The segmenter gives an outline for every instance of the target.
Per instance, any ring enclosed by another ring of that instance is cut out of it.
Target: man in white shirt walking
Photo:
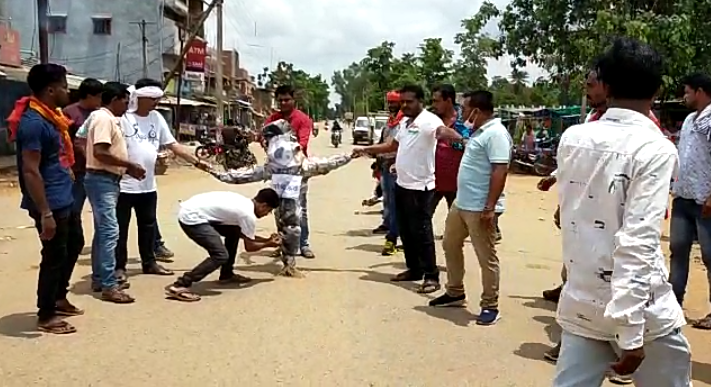
[[[126,282],[127,249],[128,231],[131,218],[131,210],[135,211],[137,224],[139,253],[141,258],[143,273],[158,275],[172,275],[173,273],[157,263],[155,254],[157,194],[157,187],[154,171],[160,146],[165,146],[179,157],[202,169],[209,169],[209,165],[197,159],[190,150],[177,142],[163,116],[155,110],[157,104],[164,96],[161,82],[149,79],[140,79],[131,90],[128,112],[121,118],[121,125],[128,151],[129,158],[144,167],[146,171],[146,179],[139,180],[125,174],[120,183],[120,193],[116,210],[119,227],[119,238],[116,253],[116,277],[119,282]]]
[[[661,56],[649,46],[630,39],[619,39],[600,59],[596,70],[607,91],[609,109],[600,120],[568,128],[561,139],[558,152],[560,216],[563,244],[563,258],[568,271],[568,280],[561,292],[557,320],[563,330],[561,351],[553,387],[601,386],[610,369],[620,375],[632,375],[637,386],[675,387],[690,386],[690,345],[680,330],[686,321],[670,285],[661,246],[661,225],[667,205],[669,182],[676,171],[678,158],[675,147],[661,133],[648,115],[655,95],[662,83],[663,66]]]
[[[395,276],[391,281],[418,281],[424,278],[424,282],[417,291],[421,293],[431,293],[440,289],[439,272],[436,261],[432,224],[431,203],[433,199],[435,186],[435,155],[438,129],[445,126],[442,120],[434,114],[423,108],[424,92],[419,85],[407,85],[400,90],[400,96],[403,106],[402,110],[407,120],[402,121],[395,137],[383,143],[363,148],[354,148],[354,155],[369,154],[373,156],[396,151],[395,171],[397,175],[395,191],[395,201],[397,205],[397,221],[404,250],[407,270]]]

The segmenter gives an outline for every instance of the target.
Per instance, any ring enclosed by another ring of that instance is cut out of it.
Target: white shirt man
[[[189,290],[190,286],[220,268],[220,281],[236,283],[249,282],[249,278],[237,274],[233,271],[239,240],[243,239],[246,252],[254,252],[266,247],[278,247],[282,242],[275,233],[269,239],[255,235],[257,219],[267,215],[280,205],[279,195],[272,188],[264,188],[252,200],[234,192],[209,192],[196,195],[182,203],[178,216],[180,227],[188,237],[207,251],[209,257],[181,277],[174,283],[166,288],[169,296],[185,302],[199,301],[200,297]]]
[[[133,112],[127,112],[121,119],[121,125],[128,150],[129,159],[138,163],[146,169],[146,179],[139,180],[127,175],[123,176],[121,183],[121,192],[135,194],[155,192],[157,188],[155,174],[155,166],[157,162],[159,147],[177,143],[166,121],[160,113],[154,110],[149,112],[148,116],[142,117]]]
[[[395,166],[397,173],[397,185],[408,190],[424,191],[435,190],[435,155],[437,142],[436,135],[437,128],[444,125],[443,121],[436,115],[426,110],[422,110],[418,116],[409,120],[402,120],[394,138],[399,144],[396,157]]]
[[[136,215],[139,253],[144,274],[173,275],[172,271],[168,270],[157,263],[156,259],[157,241],[159,233],[156,216],[157,206],[157,190],[155,174],[155,167],[160,146],[170,146],[175,148],[176,142],[167,123],[161,114],[153,109],[157,101],[164,96],[162,89],[156,86],[140,86],[136,89],[132,87],[128,111],[121,118],[121,127],[127,147],[129,159],[141,165],[146,171],[145,179],[139,180],[127,175],[123,176],[120,183],[120,192],[116,209],[119,226],[119,238],[116,253],[116,270],[120,279],[125,282],[128,256],[127,245],[129,224],[132,210]]]
[[[662,222],[667,204],[670,178],[676,173],[678,158],[675,146],[663,136],[655,123],[643,114],[627,109],[610,108],[600,120],[571,127],[564,132],[558,148],[560,220],[563,244],[563,258],[568,277],[560,297],[557,319],[564,332],[558,370],[566,370],[566,375],[558,374],[556,381],[564,380],[571,385],[587,385],[583,381],[588,375],[572,364],[578,362],[593,368],[604,362],[599,359],[581,362],[581,357],[595,355],[593,350],[600,346],[602,355],[610,358],[603,366],[607,367],[617,358],[611,345],[624,351],[635,350],[644,346],[647,356],[635,376],[638,385],[655,385],[654,381],[646,379],[646,367],[673,367],[689,360],[688,344],[679,329],[685,324],[683,313],[672,291],[660,243]],[[676,360],[668,360],[673,354]]]

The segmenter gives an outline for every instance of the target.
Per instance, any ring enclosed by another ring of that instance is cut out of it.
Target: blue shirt
[[[507,129],[501,123],[501,119],[492,119],[486,123],[472,134],[468,142],[459,168],[457,186],[457,196],[454,204],[462,210],[478,212],[484,210],[489,192],[492,164],[509,164],[513,142]],[[500,213],[504,211],[504,193],[502,193],[496,204],[495,212]]]
[[[44,182],[45,194],[50,210],[54,211],[68,208],[73,204],[72,187],[73,183],[71,177],[69,168],[63,167],[60,163],[60,151],[63,145],[59,132],[53,125],[34,110],[28,109],[21,118],[16,136],[17,163],[20,187],[22,194],[21,208],[31,211],[38,211],[28,192],[22,171],[23,162],[22,151],[35,151],[40,152],[41,158],[39,168],[40,173]]]
[[[458,133],[465,139],[469,139],[471,135],[471,130],[465,124],[466,117],[463,117],[462,109],[460,105],[455,105],[456,115],[456,119],[454,124],[453,129]],[[460,151],[464,151],[464,145],[458,142],[451,144],[452,148]]]

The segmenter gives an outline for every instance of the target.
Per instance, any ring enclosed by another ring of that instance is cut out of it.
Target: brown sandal
[[[711,330],[711,314],[709,314],[702,318],[693,322],[692,327],[697,329],[706,330]]]
[[[191,292],[189,288],[179,287],[174,285],[170,285],[165,288],[166,294],[169,299],[172,299],[185,302],[196,302],[201,300],[200,296],[192,292]]]
[[[423,294],[427,294],[435,292],[441,289],[441,284],[438,282],[434,280],[426,280],[417,288],[417,293]]]
[[[74,326],[64,321],[57,318],[53,318],[46,322],[42,323],[38,323],[38,330],[42,332],[59,335],[70,334],[75,333],[77,330]]]
[[[119,304],[127,304],[135,302],[134,298],[120,290],[118,286],[113,288],[102,291],[101,299],[105,301],[111,302]]]
[[[55,310],[55,313],[60,316],[64,316],[68,317],[79,316],[84,315],[85,311],[73,305],[66,300],[62,300],[57,302]]]

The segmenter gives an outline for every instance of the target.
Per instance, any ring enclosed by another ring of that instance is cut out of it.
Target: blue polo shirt
[[[492,119],[473,132],[466,146],[459,168],[457,186],[457,194],[454,205],[463,210],[478,212],[484,209],[489,192],[492,164],[509,164],[513,143],[509,132],[499,119]],[[504,195],[503,191],[496,204],[495,212],[500,213],[504,211]]]
[[[71,177],[69,168],[63,167],[60,163],[60,151],[63,146],[59,132],[53,125],[34,110],[28,109],[21,118],[16,136],[17,163],[20,187],[22,194],[21,208],[31,211],[39,211],[30,196],[22,172],[23,163],[22,152],[26,150],[40,152],[41,158],[39,170],[44,182],[45,194],[50,210],[55,211],[69,208],[73,204],[72,187],[73,183]]]

